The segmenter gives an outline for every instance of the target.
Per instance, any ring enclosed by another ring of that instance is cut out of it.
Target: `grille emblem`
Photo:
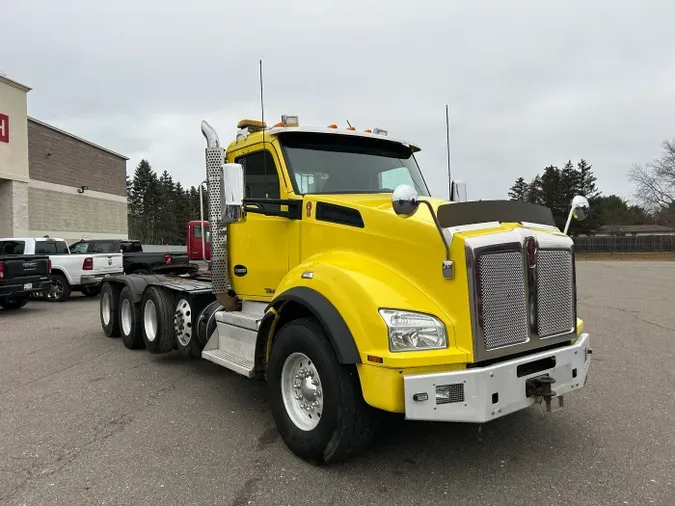
[[[528,266],[533,269],[536,265],[536,243],[534,237],[529,237],[526,242],[528,262]]]

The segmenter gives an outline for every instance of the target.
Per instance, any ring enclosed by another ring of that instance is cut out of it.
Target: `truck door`
[[[202,247],[202,224],[198,221],[190,221],[188,227],[188,251],[190,260],[203,260]],[[206,252],[205,260],[210,260],[210,231],[208,222],[204,222],[204,229],[206,234],[204,238],[204,244]]]
[[[240,296],[254,297],[263,300],[268,300],[272,298],[278,285],[289,269],[289,249],[288,242],[290,238],[291,221],[288,217],[266,215],[247,211],[245,222],[230,224],[228,233],[229,271],[233,288]],[[233,157],[235,163],[241,164],[244,170],[245,198],[245,206],[279,212],[282,209],[280,204],[265,201],[287,197],[281,188],[279,172],[275,154],[266,149]]]

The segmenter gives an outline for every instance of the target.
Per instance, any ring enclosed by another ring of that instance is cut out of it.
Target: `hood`
[[[552,229],[559,233],[551,209],[540,205],[517,201],[501,200],[475,201],[459,203],[437,198],[424,197],[432,206],[443,229],[466,226],[474,230],[485,228],[493,229],[508,224],[505,228],[510,228],[515,224],[530,227]],[[375,210],[394,215],[391,199],[391,194],[379,194],[311,195],[319,201],[364,210],[368,209]],[[405,219],[434,225],[434,221],[426,206],[422,205],[412,217]]]

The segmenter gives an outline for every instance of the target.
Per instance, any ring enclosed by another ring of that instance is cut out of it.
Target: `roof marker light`
[[[365,129],[364,132],[367,133],[373,133],[371,129]]]
[[[357,129],[355,127],[351,126],[350,126],[345,130],[354,131]]]
[[[254,132],[262,130],[266,128],[266,123],[258,120],[244,119],[239,121],[236,128],[242,129],[247,128],[250,132]]]
[[[328,128],[336,129],[338,128],[337,124],[332,124],[328,125]]]

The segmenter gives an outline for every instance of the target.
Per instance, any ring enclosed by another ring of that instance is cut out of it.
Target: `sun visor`
[[[437,214],[441,228],[490,222],[508,222],[519,223],[526,222],[552,226],[556,226],[551,210],[545,206],[517,201],[499,200],[491,201],[472,201],[460,203],[450,203],[439,206]]]

